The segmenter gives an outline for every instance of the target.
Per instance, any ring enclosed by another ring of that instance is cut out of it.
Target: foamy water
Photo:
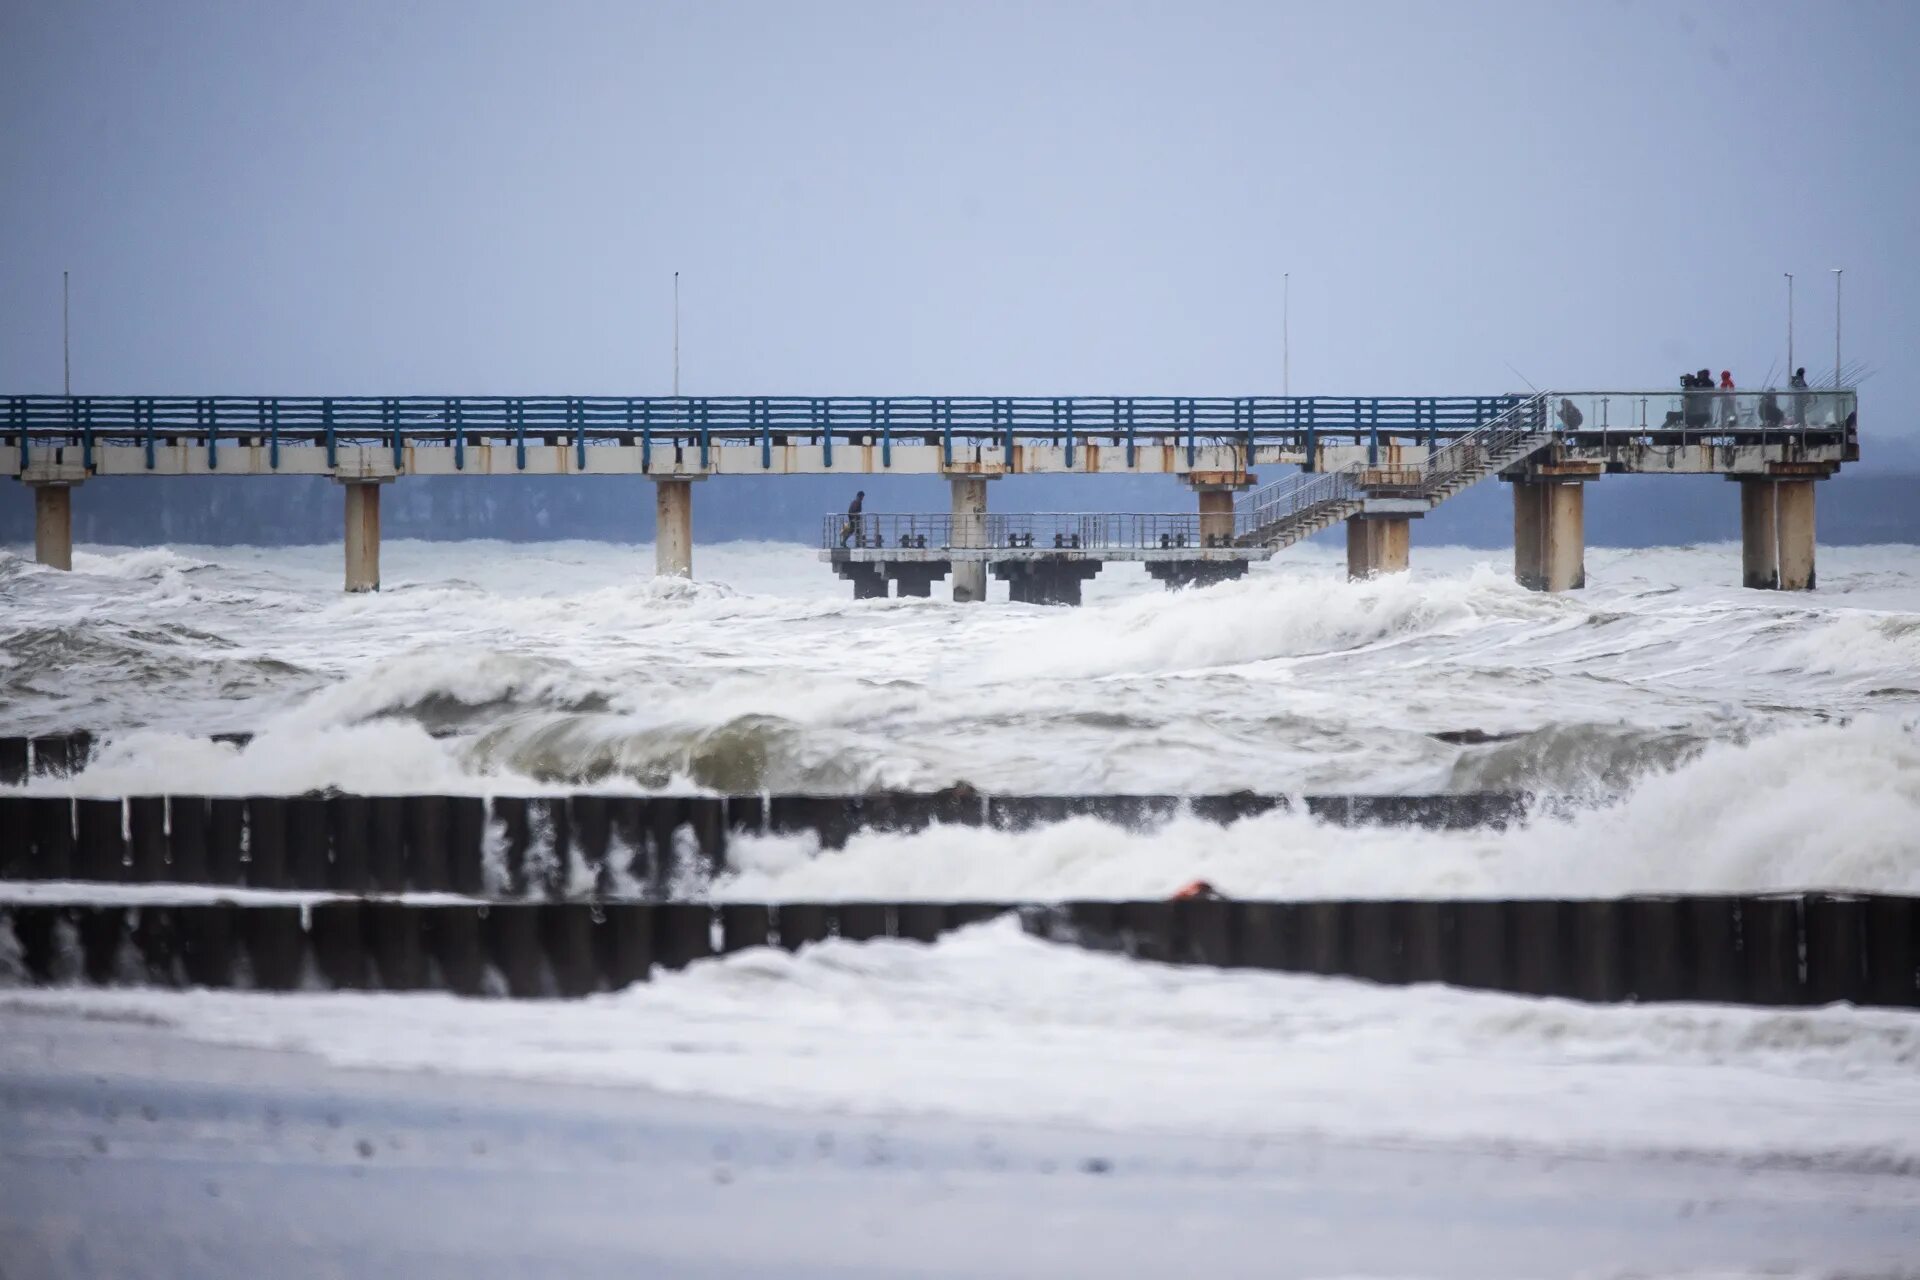
[[[0,1019],[26,1009],[145,1019],[212,1043],[307,1051],[346,1065],[648,1088],[826,1113],[926,1114],[1023,1123],[1065,1122],[1099,1129],[1284,1139],[1314,1134],[1376,1142],[1462,1143],[1585,1153],[1638,1152],[1772,1158],[1867,1169],[1910,1168],[1920,1155],[1920,1022],[1902,1011],[1837,1008],[1789,1011],[1689,1005],[1604,1007],[1432,987],[1381,987],[1335,979],[1147,964],[1036,941],[1005,920],[965,930],[938,943],[829,941],[794,954],[763,948],[700,963],[615,994],[561,1002],[472,1001],[449,996],[68,990],[0,993]]]
[[[1352,585],[1336,546],[1296,547],[1236,584],[1170,594],[1129,565],[1104,570],[1083,609],[855,600],[807,549],[770,543],[699,547],[695,583],[654,580],[647,546],[398,542],[385,547],[385,591],[344,596],[337,548],[82,548],[69,575],[0,552],[0,733],[90,728],[108,739],[85,775],[34,785],[86,793],[180,792],[652,790],[831,791],[966,784],[997,791],[1409,791],[1521,789],[1607,798],[1608,808],[1518,834],[1342,831],[1281,814],[1221,831],[1194,823],[1144,835],[1086,822],[1020,836],[973,831],[867,838],[825,860],[781,843],[743,852],[736,892],[1150,892],[1205,874],[1236,892],[1355,892],[1834,886],[1915,888],[1920,874],[1920,548],[1823,548],[1818,593],[1745,592],[1735,545],[1589,553],[1589,589],[1550,597],[1516,587],[1506,553],[1419,546],[1412,574]],[[257,734],[245,749],[206,741],[223,730]]]

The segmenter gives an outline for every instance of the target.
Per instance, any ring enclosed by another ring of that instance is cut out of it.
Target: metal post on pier
[[[1794,277],[1792,272],[1784,273],[1787,284],[1787,357],[1786,366],[1790,379],[1796,367],[1794,361]]]
[[[1835,346],[1834,389],[1837,394],[1841,386],[1842,376],[1841,343],[1842,317],[1842,292],[1843,268],[1836,267],[1831,269],[1835,279]]]

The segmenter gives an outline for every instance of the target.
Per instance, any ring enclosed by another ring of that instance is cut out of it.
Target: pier
[[[328,476],[343,488],[344,587],[350,591],[378,590],[382,487],[414,477],[574,476],[643,479],[656,485],[656,573],[693,575],[692,507],[701,480],[724,502],[726,477],[944,475],[951,482],[952,506],[944,513],[825,517],[820,556],[862,596],[930,596],[934,580],[951,577],[954,600],[982,601],[991,572],[1019,602],[1077,604],[1083,583],[1109,561],[1138,562],[1171,587],[1222,581],[1312,535],[1345,523],[1350,576],[1361,579],[1410,567],[1414,522],[1466,488],[1495,476],[1513,487],[1515,578],[1533,590],[1564,591],[1583,586],[1585,486],[1610,475],[1719,476],[1740,484],[1741,582],[1758,589],[1806,590],[1816,586],[1815,486],[1860,456],[1854,389],[1741,392],[1552,391],[1477,397],[242,397],[0,396],[0,470],[34,493],[37,561],[70,568],[73,502],[93,477]],[[989,509],[991,482],[1025,475],[1174,475],[1195,497],[1191,512],[998,516]],[[1298,467],[1298,473],[1258,487],[1256,467]]]

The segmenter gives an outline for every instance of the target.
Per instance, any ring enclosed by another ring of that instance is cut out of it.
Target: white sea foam
[[[695,583],[653,579],[650,549],[596,544],[397,543],[385,547],[386,590],[376,595],[342,595],[337,547],[82,549],[74,574],[45,573],[0,553],[0,733],[95,729],[108,744],[83,777],[35,784],[90,793],[423,785],[476,792],[515,786],[821,791],[962,783],[997,791],[1423,791],[1490,787],[1615,796],[1698,756],[1712,775],[1711,748],[1771,739],[1821,754],[1789,731],[1853,722],[1907,725],[1919,713],[1920,551],[1900,547],[1824,548],[1819,593],[1744,592],[1733,545],[1623,552],[1592,548],[1587,591],[1549,598],[1517,589],[1501,553],[1419,547],[1411,575],[1349,584],[1336,548],[1296,546],[1236,584],[1168,594],[1134,566],[1108,565],[1081,610],[904,600],[859,602],[804,548],[761,543],[699,548]],[[1785,762],[1766,796],[1684,798],[1724,824],[1778,806],[1804,806],[1771,817],[1789,851],[1839,814],[1859,812],[1870,849],[1885,821],[1872,795],[1855,800],[1846,779]],[[1661,858],[1685,823],[1670,815],[1633,834]],[[189,743],[193,736],[237,730],[262,736],[240,752]],[[1908,756],[1877,776],[1898,813]],[[1461,730],[1495,737],[1457,744]]]
[[[1620,803],[1506,831],[1334,826],[1295,811],[1270,813],[1222,827],[1186,816],[1140,831],[1085,817],[1018,833],[947,825],[916,834],[871,832],[854,835],[843,849],[821,852],[812,840],[788,836],[736,839],[732,854],[737,870],[716,884],[716,894],[729,899],[1031,899],[1164,897],[1198,877],[1238,897],[1608,896],[1636,892],[1754,892],[1818,888],[1920,893],[1920,738],[1911,727],[1876,721],[1849,726],[1790,730],[1745,746],[1717,745],[1671,773],[1648,779]]]
[[[1333,979],[1149,965],[1039,942],[1003,921],[962,931],[937,944],[827,942],[793,955],[765,948],[702,963],[615,995],[568,1003],[478,1002],[439,996],[185,994],[71,990],[0,995],[0,1007],[138,1011],[212,1042],[305,1050],[349,1065],[617,1084],[821,1111],[934,1114],[1023,1122],[1069,1122],[1101,1129],[1280,1137],[1314,1133],[1366,1140],[1515,1145],[1561,1151],[1642,1151],[1833,1160],[1864,1167],[1909,1167],[1920,1155],[1920,1022],[1899,1012],[1846,1009],[1779,1011],[1701,1006],[1599,1007],[1439,988],[1382,988]]]

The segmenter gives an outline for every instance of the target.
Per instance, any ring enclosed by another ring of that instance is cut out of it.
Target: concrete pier
[[[837,575],[853,583],[855,600],[870,599],[885,599],[888,594],[888,579],[885,565],[876,563],[848,563],[836,566]]]
[[[1208,586],[1242,577],[1250,570],[1251,561],[1241,560],[1187,560],[1149,561],[1144,565],[1150,577],[1171,589]]]
[[[925,563],[902,562],[885,566],[887,575],[895,584],[895,594],[901,598],[931,598],[933,581],[946,575],[950,567],[946,562],[937,562]]]
[[[952,545],[957,548],[977,548],[986,546],[987,479],[979,476],[952,476],[951,482]],[[979,561],[955,561],[952,566],[952,589],[954,602],[980,602],[986,599],[987,564]]]
[[[688,578],[692,577],[692,483],[684,479],[664,479],[656,481],[656,572],[658,576]],[[881,595],[886,590],[882,580]]]
[[[352,593],[378,591],[380,584],[380,487],[379,483],[348,483],[343,486],[345,494],[345,591]]]
[[[1549,480],[1518,481],[1512,484],[1516,581],[1532,591],[1559,592],[1584,588],[1584,485],[1580,481]]]
[[[72,570],[71,486],[63,484],[39,484],[32,486],[35,497],[35,547],[37,563],[60,570]]]
[[[1346,521],[1349,580],[1365,580],[1384,574],[1403,572],[1409,568],[1410,534],[1410,517],[1396,515],[1351,517]]]
[[[1103,563],[1097,560],[1047,557],[1042,559],[1000,561],[993,566],[994,576],[1009,583],[1009,600],[1014,603],[1077,606],[1082,604],[1082,585],[1097,575]]]
[[[1811,590],[1816,586],[1815,479],[1744,478],[1740,479],[1742,528],[1743,586],[1756,589]]]
[[[1744,479],[1739,482],[1741,507],[1743,585],[1748,588],[1770,590],[1779,588],[1779,553],[1776,518],[1774,481],[1762,479]]]
[[[1234,489],[1226,486],[1198,487],[1199,527],[1202,547],[1231,546],[1234,533]]]
[[[1813,590],[1816,584],[1815,559],[1815,481],[1804,479],[1778,481],[1774,486],[1776,494],[1775,521],[1778,540],[1779,590]]]

